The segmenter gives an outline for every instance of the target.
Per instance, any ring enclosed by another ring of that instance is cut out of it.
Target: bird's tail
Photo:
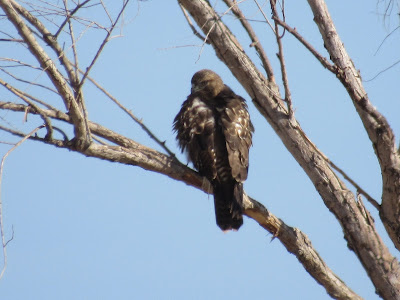
[[[242,218],[243,211],[242,207],[243,197],[243,187],[242,183],[234,182],[228,183],[219,183],[214,185],[214,198],[216,221],[217,225],[224,231],[231,230],[238,230],[243,223],[243,216]]]

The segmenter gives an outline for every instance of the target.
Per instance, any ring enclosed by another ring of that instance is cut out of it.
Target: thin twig
[[[111,24],[113,24],[113,21],[111,16],[107,8],[102,0],[100,0],[100,3],[103,8],[103,9],[107,15]]]
[[[314,55],[321,64],[331,72],[336,74],[336,68],[331,64],[330,64],[328,60],[324,57],[309,43],[305,40],[303,36],[298,33],[296,29],[291,27],[277,16],[274,16],[273,18],[275,22],[276,22],[285,29],[289,32],[300,42]]]
[[[2,57],[1,56],[0,61],[11,62],[15,62],[16,64],[17,65],[2,66],[2,68],[13,67],[27,67],[31,68],[35,70],[38,70],[42,72],[44,70],[40,67],[34,66],[19,60],[12,58]]]
[[[356,188],[357,192],[363,195],[379,212],[381,208],[381,207],[379,203],[373,198],[363,189],[352,179],[341,169],[334,163],[328,158],[324,155],[324,159],[332,166],[332,168],[339,172],[346,180]]]
[[[300,134],[304,137],[318,154],[334,169],[338,172],[351,184],[355,187],[357,191],[361,194],[379,211],[381,210],[380,204],[363,189],[348,175],[340,168],[334,163],[321,151],[317,147],[299,127],[299,130]]]
[[[49,109],[55,109],[54,107],[43,101],[33,96],[14,87],[15,91],[16,90],[22,95],[32,100],[33,101],[38,103]],[[22,82],[25,82],[29,84],[35,85],[35,83],[34,82],[26,81],[21,79]],[[16,80],[20,79],[16,77],[15,77]],[[14,79],[14,75],[13,77],[11,73],[10,76],[12,76]],[[57,94],[58,94],[55,90],[54,92]],[[45,88],[45,86],[42,87]],[[2,71],[4,71],[3,69]]]
[[[0,144],[13,145],[15,145],[15,143],[10,142],[0,141]]]
[[[36,128],[26,135],[14,146],[4,155],[1,161],[0,168],[0,232],[2,243],[3,252],[4,264],[2,270],[0,274],[0,279],[2,278],[5,272],[7,264],[7,254],[6,247],[8,243],[10,240],[6,242],[5,239],[4,231],[3,216],[3,212],[1,194],[1,188],[3,169],[4,164],[5,160],[9,154],[19,146],[32,135],[45,126],[43,125],[40,126]]]
[[[285,93],[285,100],[287,104],[289,117],[291,121],[294,121],[294,113],[292,104],[291,93],[290,91],[288,79],[286,67],[283,50],[282,40],[283,34],[281,37],[279,34],[279,29],[278,24],[275,19],[278,15],[278,13],[276,7],[276,0],[270,0],[270,1],[273,17],[275,24],[275,34],[278,46],[279,51],[278,58],[280,62],[282,79],[284,87]]]
[[[109,40],[110,37],[112,32],[115,28],[126,7],[129,2],[129,0],[125,0],[123,5],[115,21],[112,25],[103,41],[90,64],[86,69],[85,73],[84,73],[82,78],[80,81],[80,88],[82,87],[85,80],[98,58],[100,54]]]
[[[179,3],[179,5],[188,23],[188,24],[192,31],[194,35],[198,37],[199,39],[208,44],[212,44],[206,38],[197,31],[195,27],[191,21],[189,16],[186,11],[184,7]]]
[[[381,43],[374,54],[374,56],[376,56],[380,49],[383,45],[387,38],[388,39],[396,30],[400,29],[400,26],[398,26],[388,34],[386,36],[382,41]]]
[[[12,224],[12,232],[11,236],[6,242],[4,246],[5,248],[8,244],[9,243],[14,239],[14,227]],[[1,276],[0,278],[1,280]]]
[[[259,56],[265,70],[270,81],[275,82],[275,78],[274,76],[272,67],[266,54],[257,36],[249,22],[247,20],[242,11],[238,8],[237,2],[233,2],[230,0],[224,0],[227,6],[231,8],[236,17],[238,18],[248,34],[252,42],[251,46],[254,46]]]
[[[70,15],[68,11],[67,0],[63,0],[65,9],[67,16],[68,23],[70,34],[71,41],[71,45],[74,57],[75,75],[77,82],[79,82],[79,73],[77,69],[79,68],[78,53],[77,55],[76,42],[73,27],[71,20]],[[78,10],[78,8],[79,4],[74,10],[73,12]],[[90,1],[91,0],[88,0],[83,3],[84,4]],[[83,4],[79,5],[82,6],[82,5]]]
[[[63,29],[63,28],[70,20],[75,13],[82,7],[87,4],[87,3],[92,0],[87,0],[79,4],[70,12],[66,11],[66,18],[61,25],[60,25],[58,30],[54,36],[56,39],[60,33]]]
[[[37,112],[41,117],[45,123],[46,128],[47,130],[46,139],[51,139],[52,137],[53,129],[50,120],[42,110],[42,109],[35,104],[22,94],[20,91],[9,84],[0,79],[0,84],[2,85],[25,102]]]
[[[152,139],[166,151],[171,157],[175,157],[175,154],[166,146],[165,141],[162,141],[156,137],[154,133],[144,124],[142,120],[138,119],[133,113],[124,106],[113,96],[92,78],[88,75],[88,80],[90,81],[102,92],[121,109],[133,119],[150,137]]]
[[[58,92],[55,90],[51,88],[41,84],[30,81],[25,80],[16,76],[10,72],[6,71],[3,67],[0,67],[0,70],[8,75],[14,79],[21,82],[31,85],[37,86],[48,90],[58,95]]]
[[[369,82],[375,79],[383,73],[387,71],[395,66],[400,63],[400,60],[397,61],[388,67],[387,67],[379,72],[373,77],[372,78],[367,80],[362,80],[365,82]]]
[[[259,3],[257,2],[259,1],[255,0],[254,1],[256,4],[259,10],[262,14],[265,20],[276,36],[275,28],[274,30],[274,28],[268,19]]]

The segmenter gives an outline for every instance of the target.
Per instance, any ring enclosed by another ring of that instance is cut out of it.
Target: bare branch
[[[259,1],[255,0],[254,1],[256,4],[259,10],[262,14],[265,20],[275,35],[276,35],[275,29],[274,28],[269,20],[265,14],[262,8],[258,2]]]
[[[14,79],[21,82],[40,87],[50,91],[58,95],[58,92],[55,90],[44,85],[36,83],[37,82],[28,81],[23,79],[16,76],[10,72],[6,71],[4,68],[0,67],[0,70],[8,75]]]
[[[26,18],[35,24],[42,32],[45,38],[47,38],[50,46],[51,44],[53,49],[58,49],[56,41],[51,39],[51,36],[42,24],[27,11],[14,1],[12,0],[0,0],[0,6],[6,13],[8,18],[13,24],[28,46],[29,49],[34,56],[38,61],[56,88],[63,100],[66,107],[70,112],[74,125],[76,146],[79,148],[85,148],[89,142],[88,135],[85,124],[85,119],[78,105],[72,92],[68,87],[67,83],[56,67],[54,63],[33,36],[30,30],[18,14],[17,11],[22,14]],[[64,55],[61,55],[61,59],[69,66],[67,62],[69,62]],[[69,75],[74,76],[74,71],[70,69],[73,72],[68,72]]]
[[[54,33],[54,38],[57,38],[63,29],[66,24],[70,22],[70,20],[77,11],[84,6],[89,2],[92,0],[87,0],[79,4],[70,12],[68,11],[66,7],[65,6],[66,10],[67,14],[66,13],[66,18],[63,22],[59,27],[59,28],[55,35]]]
[[[369,82],[375,79],[383,73],[387,71],[395,66],[400,63],[400,60],[399,60],[395,62],[389,66],[380,71],[374,76],[370,79],[366,80],[363,81],[365,82]]]
[[[363,189],[348,175],[339,167],[327,157],[324,153],[320,151],[314,143],[306,136],[304,132],[300,132],[303,134],[304,139],[306,139],[314,149],[317,153],[318,152],[329,165],[338,172],[351,184],[356,188],[357,192],[361,194],[366,197],[367,200],[376,208],[379,213],[380,209],[380,204]]]
[[[91,69],[94,65],[98,58],[100,54],[109,40],[111,35],[123,13],[126,7],[130,0],[125,0],[123,5],[115,21],[112,25],[103,41],[89,66],[87,67],[85,72],[80,82],[80,87],[82,87],[85,80],[89,73]]]
[[[15,67],[28,67],[34,70],[37,70],[42,72],[44,70],[40,67],[38,67],[24,62],[16,59],[6,57],[2,57],[1,56],[0,61],[11,62],[13,62],[17,64],[15,65],[8,65],[4,66],[3,64],[2,68]]]
[[[278,24],[284,28],[289,32],[305,46],[317,59],[323,66],[333,73],[336,74],[336,70],[334,66],[324,57],[310,44],[304,39],[304,37],[299,34],[296,29],[291,27],[277,16],[275,16],[274,19]]]
[[[377,210],[379,212],[381,208],[380,204],[363,189],[352,179],[340,168],[334,163],[325,156],[325,158],[327,161],[332,167],[334,169],[340,173],[346,180],[356,188],[358,193],[364,196]]]
[[[187,13],[184,7],[179,3],[179,7],[180,7],[187,21],[190,28],[191,28],[194,35],[204,42],[208,44],[210,44],[210,42],[204,37],[200,34],[194,26],[190,19],[189,15]]]
[[[41,22],[22,6],[18,4],[14,1],[12,1],[13,8],[27,20],[31,24],[37,29],[43,39],[57,55],[59,60],[61,64],[64,68],[67,73],[69,79],[73,88],[77,90],[77,85],[78,81],[75,75],[73,65],[66,56],[63,50],[57,41],[55,35],[54,37]]]
[[[257,221],[259,225],[271,233],[274,238],[278,238],[288,251],[296,256],[296,257],[302,264],[308,273],[316,279],[327,291],[334,299],[362,299],[349,288],[345,284],[325,263],[319,255],[317,251],[313,248],[311,242],[307,236],[298,229],[289,226],[272,214],[259,202],[245,195],[244,200],[245,214]],[[314,275],[318,273],[318,277]]]
[[[44,114],[41,108],[40,108],[26,97],[23,93],[9,84],[0,79],[0,84],[4,86],[6,88],[11,92],[27,103],[31,107],[39,114],[45,123],[45,125],[47,129],[46,139],[51,139],[53,130],[50,119]]]
[[[380,213],[381,218],[390,237],[397,249],[400,251],[400,157],[397,151],[394,134],[385,117],[372,105],[362,84],[361,77],[350,58],[337,32],[324,1],[320,0],[307,0],[313,12],[315,21],[320,31],[323,38],[325,47],[329,53],[331,58],[338,69],[337,76],[349,94],[371,141],[381,168],[383,186],[382,201]],[[380,288],[383,297],[393,290]],[[400,283],[396,290],[400,293]]]
[[[243,13],[239,8],[236,1],[234,3],[230,0],[224,0],[227,6],[232,9],[232,11],[238,18],[248,34],[252,42],[251,46],[254,46],[259,56],[265,70],[270,81],[275,82],[275,78],[274,76],[272,67],[266,54],[258,38],[250,24],[247,20]]]
[[[283,36],[279,35],[279,29],[278,24],[275,19],[278,17],[278,13],[276,7],[276,0],[270,0],[271,7],[274,20],[275,24],[275,34],[278,46],[279,51],[278,58],[280,63],[281,69],[282,80],[283,82],[285,93],[285,100],[287,104],[289,117],[292,122],[294,122],[294,113],[292,103],[291,94],[289,86],[288,78],[286,69],[286,65],[284,57],[282,41]]]
[[[121,109],[133,119],[149,136],[152,139],[167,152],[170,156],[174,157],[176,155],[166,146],[166,142],[161,140],[155,136],[155,134],[144,124],[142,120],[137,118],[133,113],[124,106],[114,97],[100,85],[92,78],[88,76],[89,81],[90,81],[102,92]]]
[[[70,35],[71,41],[71,45],[74,57],[75,75],[76,80],[78,83],[79,79],[79,73],[77,69],[79,68],[79,64],[77,51],[76,46],[76,42],[74,34],[73,27],[70,16],[69,15],[67,4],[67,0],[63,0],[64,5],[67,16],[67,21],[69,28]],[[72,14],[79,9],[78,6],[80,6],[79,4],[74,10],[72,13]],[[84,2],[83,5],[90,1],[91,0],[88,0]],[[87,114],[85,116],[87,119]],[[79,96],[82,97],[82,95]]]

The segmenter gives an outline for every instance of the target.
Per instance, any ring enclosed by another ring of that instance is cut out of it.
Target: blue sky
[[[3,216],[6,237],[10,237],[14,227],[14,238],[8,245],[8,266],[0,285],[1,299],[314,299],[330,299],[324,289],[313,280],[293,256],[275,239],[248,217],[239,232],[224,234],[215,225],[212,197],[167,177],[135,167],[103,161],[28,140],[6,159],[2,185]],[[150,1],[132,2],[126,14],[123,35],[111,40],[90,75],[138,117],[185,162],[185,156],[180,154],[171,129],[173,120],[190,91],[190,81],[192,74],[205,67],[216,71],[233,90],[248,100],[251,117],[256,129],[251,153],[249,177],[245,184],[246,191],[288,224],[302,230],[331,269],[364,299],[377,299],[372,285],[354,254],[348,250],[339,224],[329,212],[308,178],[252,104],[248,96],[223,63],[218,61],[211,46],[201,47],[201,41],[194,37],[175,1]],[[380,199],[381,185],[380,170],[367,136],[346,92],[333,75],[329,73],[294,39],[286,32],[284,44],[295,114],[308,136],[327,156],[344,170],[376,199]],[[333,19],[346,48],[365,81],[371,79],[380,71],[398,60],[400,44],[399,29],[374,54],[387,34],[398,25],[398,18],[383,20],[376,1],[349,1],[327,1]],[[161,150],[143,131],[87,81],[85,95],[90,119],[148,146]],[[400,132],[399,64],[371,81],[365,82],[365,87],[372,102],[387,118],[395,133]],[[323,54],[327,55],[306,1],[293,3],[286,2],[286,20]],[[101,40],[100,32],[91,30],[78,41],[82,68],[90,62]],[[272,33],[264,22],[252,22],[279,78],[279,68],[275,55],[277,51]],[[26,132],[41,124],[41,120],[31,116],[28,123],[22,123],[23,116],[1,111],[0,116]],[[260,65],[247,37],[230,15],[223,18],[229,24],[249,55]],[[17,56],[29,61],[28,53],[8,43],[1,46],[0,56]],[[61,100],[52,94],[26,88],[50,103],[61,107]],[[245,1],[243,5],[249,18],[262,20],[253,1]],[[395,250],[386,236],[374,208],[367,204],[375,219],[378,229],[394,254]],[[14,97],[0,89],[0,101],[14,101]],[[12,137],[0,131],[0,141],[16,141]],[[10,147],[0,143],[0,154],[5,154]],[[105,18],[89,11],[88,18]],[[222,13],[226,8],[218,1],[217,10]],[[2,79],[10,79],[4,73]]]

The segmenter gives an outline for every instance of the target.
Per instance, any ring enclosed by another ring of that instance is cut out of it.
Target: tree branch
[[[288,78],[286,70],[286,65],[284,57],[282,39],[282,38],[284,34],[283,32],[282,37],[279,33],[279,29],[278,24],[275,19],[278,17],[278,13],[276,7],[276,0],[270,0],[271,8],[274,21],[275,25],[275,35],[278,46],[279,51],[278,58],[280,63],[281,69],[281,74],[284,88],[285,92],[285,98],[284,98],[287,104],[289,117],[293,122],[294,118],[294,112],[293,110],[291,94],[289,86]]]
[[[60,25],[58,30],[54,36],[56,38],[57,38],[63,29],[65,25],[69,22],[75,13],[77,13],[78,10],[84,6],[89,2],[92,0],[87,0],[77,5],[76,6],[71,12],[67,12],[66,17],[62,24]]]
[[[42,109],[35,104],[30,100],[20,91],[9,84],[0,79],[0,84],[2,85],[15,95],[21,99],[28,104],[27,110],[28,112],[30,107],[32,107],[40,116],[43,120],[45,124],[47,130],[46,139],[50,139],[52,138],[53,128],[50,120],[42,111]]]
[[[161,140],[155,136],[155,134],[144,124],[142,120],[138,119],[133,113],[124,106],[114,97],[106,90],[100,85],[92,78],[89,75],[87,79],[91,82],[112,101],[121,109],[143,129],[149,136],[152,139],[171,156],[175,156],[175,154],[166,146],[166,142]]]
[[[371,141],[380,165],[382,175],[383,189],[380,216],[387,231],[396,248],[400,251],[400,157],[398,153],[393,132],[384,116],[372,105],[362,84],[361,77],[347,53],[337,32],[324,1],[320,0],[307,0],[313,12],[315,21],[323,38],[325,46],[330,55],[333,62],[338,69],[337,76],[349,94]]]
[[[226,4],[232,11],[239,20],[244,28],[248,34],[252,42],[251,46],[254,46],[257,52],[269,79],[271,82],[275,82],[275,79],[272,67],[266,54],[259,40],[252,27],[242,12],[237,5],[237,1],[233,2],[230,0],[223,0]]]
[[[51,35],[45,28],[41,23],[22,7],[13,0],[0,0],[0,6],[4,11],[9,19],[17,30],[20,35],[24,40],[33,56],[36,58],[56,88],[62,98],[67,109],[68,109],[74,124],[74,128],[77,148],[85,148],[89,142],[88,139],[88,133],[86,129],[84,116],[80,110],[79,106],[72,92],[69,88],[67,83],[51,59],[36,40],[30,30],[21,18],[17,11],[25,17],[29,19],[31,17],[30,21],[37,25],[45,34],[44,38],[47,38],[47,42],[55,47],[56,43],[55,39],[52,43]],[[61,55],[60,59],[66,56]],[[69,71],[69,75],[74,73]]]
[[[181,7],[182,12],[184,15],[186,20],[194,35],[200,39],[202,41],[208,44],[210,44],[210,43],[205,37],[200,34],[194,26],[190,19],[190,18],[186,11],[184,7],[179,3],[180,9]]]
[[[322,66],[326,68],[333,73],[336,74],[336,68],[331,64],[330,64],[328,60],[319,53],[318,52],[311,44],[306,41],[302,35],[300,35],[296,29],[291,27],[277,16],[272,17],[274,18],[275,22],[281,26],[290,33],[301,43],[307,48],[322,65]]]

